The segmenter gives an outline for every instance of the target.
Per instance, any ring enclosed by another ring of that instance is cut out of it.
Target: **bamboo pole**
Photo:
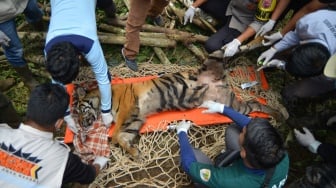
[[[153,47],[155,53],[162,63],[167,65],[171,64],[170,60],[169,60],[161,48],[155,47]]]
[[[141,45],[147,46],[164,47],[175,47],[176,45],[176,41],[168,38],[162,38],[144,37],[140,37],[140,41]],[[100,42],[106,44],[117,44],[121,45],[125,43],[126,39],[124,36],[114,34],[106,33],[107,34],[102,34],[98,35]],[[29,39],[33,39],[38,37],[43,38],[45,39],[46,35],[44,32],[18,32],[19,38],[28,37]]]

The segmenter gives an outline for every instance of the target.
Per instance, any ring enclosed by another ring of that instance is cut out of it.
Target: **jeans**
[[[237,37],[242,33],[237,30],[229,27],[229,22],[228,22],[220,29],[214,34],[210,36],[208,40],[206,41],[204,46],[207,52],[210,53],[211,53],[217,50],[221,49],[221,47],[230,42]],[[230,18],[231,17],[228,17],[228,21]]]
[[[5,55],[10,64],[15,67],[21,67],[27,64],[23,57],[23,47],[21,42],[18,36],[16,28],[15,18],[13,18],[9,20],[2,23],[0,23],[0,30],[6,34],[10,39],[9,46],[7,46],[1,45],[5,52]],[[36,0],[29,0],[26,8],[23,13],[25,14],[26,19],[28,23],[34,23],[40,21],[42,18],[43,12],[38,8]]]
[[[130,3],[130,8],[128,18],[126,24],[126,41],[124,47],[124,53],[128,60],[129,59],[134,60],[139,52],[140,44],[140,38],[139,36],[141,28],[144,23],[147,16],[155,17],[159,15],[169,3],[169,1],[165,0],[131,0]]]

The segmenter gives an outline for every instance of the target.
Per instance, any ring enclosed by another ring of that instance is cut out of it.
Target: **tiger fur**
[[[194,108],[200,105],[206,100],[213,100],[227,105],[246,115],[253,111],[265,112],[271,115],[276,119],[280,119],[281,117],[288,118],[288,114],[282,114],[278,111],[254,101],[244,102],[238,100],[234,93],[225,83],[225,72],[223,68],[223,64],[213,60],[207,60],[201,68],[196,72],[191,71],[185,72],[170,73],[154,79],[137,83],[112,85],[113,102],[112,109],[112,113],[115,123],[115,129],[112,138],[113,142],[118,144],[135,158],[139,157],[139,150],[133,145],[141,127],[144,123],[147,116],[151,114],[169,110],[184,110]],[[83,101],[88,101],[89,98],[99,96],[99,90],[95,89],[88,92]]]
[[[134,157],[139,157],[139,152],[137,148],[133,146],[133,142],[138,135],[139,130],[144,123],[147,115],[155,113],[170,110],[184,110],[194,108],[202,104],[205,95],[208,88],[208,86],[198,84],[196,72],[188,71],[189,72],[173,73],[169,74],[147,81],[137,83],[112,85],[113,101],[112,113],[115,123],[115,128],[112,137],[112,142],[117,143]],[[96,89],[89,92],[85,97],[87,99],[94,96],[99,96],[99,91]]]

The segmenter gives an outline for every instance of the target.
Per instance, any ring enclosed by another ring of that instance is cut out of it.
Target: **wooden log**
[[[209,37],[207,36],[187,32],[178,30],[176,29],[171,29],[157,26],[153,26],[148,24],[144,24],[141,28],[145,31],[156,33],[165,33],[168,37],[168,38],[180,41],[193,42],[199,42],[203,43],[208,40]],[[106,29],[111,28],[111,30],[113,30],[112,27],[114,27],[106,24],[99,24]],[[124,23],[125,25],[125,22],[118,20],[120,21],[117,21],[118,26],[123,26]]]
[[[191,43],[185,44],[186,47],[194,54],[195,54],[195,56],[203,62],[205,59],[206,61],[206,57],[202,51],[203,50],[201,50],[195,45]]]
[[[176,41],[171,39],[163,38],[144,37],[140,37],[140,41],[141,45],[147,46],[164,47],[175,47],[176,45]],[[106,44],[117,44],[122,45],[125,43],[126,39],[124,36],[122,36],[114,34],[105,34],[103,35],[98,35],[100,42]],[[45,38],[46,34],[42,32],[18,32],[19,37],[21,38],[26,37],[30,39],[34,39],[38,37]]]
[[[203,19],[202,21],[200,18],[194,17],[192,23],[203,29],[208,29],[213,32],[214,32],[215,34],[216,30],[213,26]],[[175,7],[173,3],[169,3],[169,10],[171,10],[178,18],[181,24],[183,24],[184,20],[184,17],[185,11],[181,9]]]
[[[145,46],[164,47],[175,47],[176,45],[176,41],[171,39],[158,38],[148,37],[140,37],[140,44]],[[127,39],[123,36],[113,34],[109,34],[107,35],[101,35],[100,34],[99,39],[101,43],[112,44],[118,44],[122,45],[125,44],[126,40]]]
[[[153,49],[155,53],[159,59],[162,63],[168,65],[166,64],[171,64],[170,60],[169,60],[161,48],[155,47],[153,47]]]

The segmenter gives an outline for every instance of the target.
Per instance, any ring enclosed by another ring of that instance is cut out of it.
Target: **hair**
[[[246,151],[246,158],[249,163],[255,168],[262,169],[266,169],[271,168],[275,166],[282,160],[286,153],[284,147],[282,138],[278,131],[270,124],[268,120],[260,118],[256,118],[251,120],[251,121],[246,127],[246,131],[243,143],[243,147]]]
[[[323,45],[315,42],[316,43],[308,43],[300,45],[293,49],[291,55],[289,56],[289,60],[285,67],[286,71],[292,75],[295,76],[301,77],[305,77],[316,76],[322,74],[327,61],[331,55],[327,48]]]
[[[33,121],[39,125],[46,128],[54,125],[58,119],[63,118],[68,107],[69,103],[69,96],[64,87],[61,86],[61,85],[49,83],[43,83],[45,84],[38,85],[32,92],[29,99],[28,104],[26,116],[27,120]]]
[[[290,184],[289,184],[288,188],[332,188],[336,187],[336,165],[334,164],[322,163],[323,164],[318,164],[307,167],[306,170],[305,176],[301,178]]]
[[[54,80],[63,84],[68,84],[72,82],[77,76],[79,72],[79,68],[80,64],[79,55],[77,51],[73,45],[69,42],[61,42],[54,44],[51,48],[47,53],[46,68],[51,75]]]

